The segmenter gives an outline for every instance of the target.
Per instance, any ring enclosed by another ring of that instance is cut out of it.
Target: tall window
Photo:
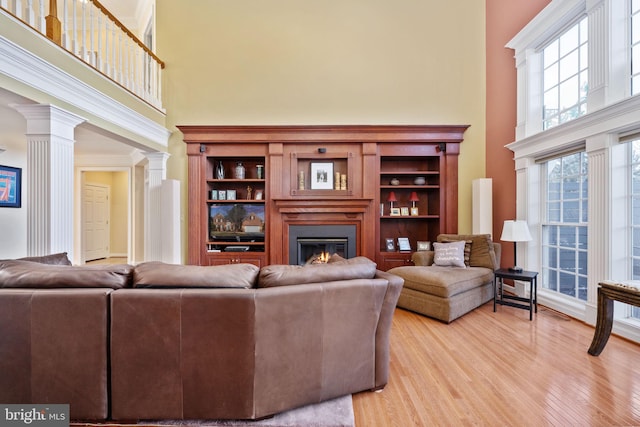
[[[588,161],[586,152],[581,152],[550,160],[546,164],[546,213],[542,228],[543,234],[542,254],[543,287],[570,297],[587,301],[587,258],[588,182],[587,178]]]
[[[632,95],[640,93],[640,0],[632,0],[631,3],[631,50],[631,91]]]
[[[631,183],[630,187],[631,191],[630,197],[631,203],[631,242],[632,246],[631,251],[631,280],[640,280],[640,140],[636,140],[629,143],[630,151],[630,177]],[[631,307],[631,317],[640,319],[640,308],[636,307]]]
[[[587,50],[588,34],[588,19],[584,17],[543,49],[543,88],[544,92],[543,101],[543,128],[547,129],[568,121],[585,114],[587,106],[586,102],[588,89],[588,54]]]

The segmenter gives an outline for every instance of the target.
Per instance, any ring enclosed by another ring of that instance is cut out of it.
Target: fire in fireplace
[[[303,265],[319,256],[324,252],[330,255],[337,254],[344,258],[350,258],[356,256],[356,225],[307,225],[303,226],[293,225],[289,227],[289,264],[298,265]]]

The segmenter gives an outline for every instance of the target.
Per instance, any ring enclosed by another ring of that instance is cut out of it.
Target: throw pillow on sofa
[[[444,240],[471,240],[472,242],[469,264],[473,267],[485,267],[494,270],[500,267],[497,264],[496,256],[490,234],[465,235],[461,234],[442,234],[437,237],[438,242],[442,242]]]
[[[464,254],[464,262],[466,267],[467,267],[471,266],[470,261],[471,248],[472,246],[473,241],[471,240],[463,240],[465,241]],[[449,243],[453,242],[460,241],[459,239],[453,240],[448,239],[444,239],[443,238],[442,243]]]
[[[0,262],[0,288],[106,288],[119,289],[130,285],[133,267],[127,264],[83,266],[57,265],[44,264],[37,262],[21,260],[6,260]]]
[[[204,266],[169,264],[160,262],[145,262],[136,266],[134,272],[133,287],[140,288],[252,288],[256,282],[259,268],[252,264],[245,263],[211,266]]]
[[[465,241],[464,240],[449,243],[434,242],[434,264],[440,266],[466,267],[464,257]]]
[[[296,265],[272,265],[264,267],[260,270],[258,281],[258,287],[262,288],[280,286],[329,282],[342,280],[361,279],[370,279],[374,277],[376,273],[376,264],[372,261],[365,257],[357,257],[348,259],[338,258],[334,255],[329,263],[323,264],[311,264],[302,266]]]

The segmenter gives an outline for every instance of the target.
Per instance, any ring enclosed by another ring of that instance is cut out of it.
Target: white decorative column
[[[77,125],[85,121],[83,118],[52,105],[34,104],[19,105],[15,104],[11,106],[21,113],[27,120],[27,141],[28,145],[27,158],[27,252],[29,256],[37,256],[66,251],[73,260],[73,240],[74,172],[74,130]]]
[[[145,261],[163,261],[163,248],[162,246],[164,233],[162,225],[162,183],[166,178],[166,163],[170,155],[165,152],[157,152],[155,153],[145,153],[145,157],[148,159],[147,172],[147,179],[145,203],[145,242],[144,255]]]
[[[588,272],[587,276],[588,298],[585,309],[585,321],[589,324],[595,324],[597,315],[597,290],[599,281],[611,279],[610,273],[609,262],[611,226],[610,218],[611,200],[611,192],[610,145],[617,143],[610,134],[603,133],[587,138],[586,149],[588,156],[588,247],[587,258]]]
[[[588,25],[588,62],[589,88],[587,98],[587,111],[594,111],[606,105],[607,101],[607,83],[609,48],[608,15],[604,0],[589,0],[587,3]]]
[[[492,190],[492,178],[479,178],[472,181],[472,234],[488,234],[493,235],[493,211],[492,207],[493,203]]]

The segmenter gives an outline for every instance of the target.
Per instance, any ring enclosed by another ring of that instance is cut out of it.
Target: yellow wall
[[[192,0],[185,2],[157,0],[157,52],[167,65],[164,71],[164,104],[167,110],[167,127],[184,124],[468,124],[460,160],[459,197],[459,232],[469,232],[471,228],[471,180],[485,175],[485,2],[474,0],[443,1],[439,0]],[[185,149],[181,133],[177,130],[171,138],[168,177],[182,180],[185,201],[187,179]]]

